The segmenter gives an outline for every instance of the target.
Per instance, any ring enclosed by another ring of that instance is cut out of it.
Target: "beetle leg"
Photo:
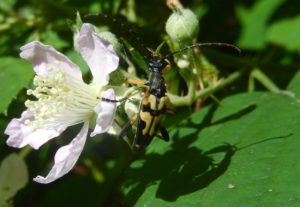
[[[137,119],[137,115],[136,115],[132,117],[130,121],[127,122],[127,123],[123,128],[120,133],[118,137],[121,138],[123,138],[128,132],[132,127],[133,123],[134,125]]]
[[[165,102],[165,108],[167,113],[174,114],[176,112],[176,108],[171,102],[169,98],[167,97],[166,101]]]
[[[161,134],[161,136],[159,136],[159,138],[165,141],[169,141],[170,139],[168,132],[166,128],[162,126],[161,127],[160,125],[159,130]]]
[[[145,85],[146,83],[147,82],[142,80],[136,79],[129,79],[126,81],[130,84],[135,85]]]

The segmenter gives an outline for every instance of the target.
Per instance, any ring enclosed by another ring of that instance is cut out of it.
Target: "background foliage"
[[[299,70],[300,34],[300,2],[291,0],[234,0],[225,2],[221,0],[182,0],[181,3],[195,12],[200,22],[199,42],[231,42],[243,49],[241,57],[225,50],[203,49],[203,53],[219,70],[221,75],[225,77],[240,71],[238,78],[228,86],[223,88],[214,95],[221,103],[208,99],[198,113],[193,106],[179,108],[176,115],[168,116],[165,123],[171,133],[171,141],[167,143],[155,139],[145,154],[133,157],[125,142],[106,135],[95,137],[88,142],[78,163],[71,173],[54,183],[47,185],[36,184],[30,179],[42,172],[46,173],[51,166],[53,155],[58,147],[68,142],[78,130],[76,126],[64,133],[63,138],[54,140],[36,151],[26,148],[19,150],[9,148],[5,143],[7,136],[3,133],[9,121],[14,117],[19,117],[24,108],[26,97],[25,89],[29,87],[34,74],[29,64],[18,57],[20,47],[31,40],[39,40],[54,47],[66,54],[84,69],[86,68],[73,50],[73,34],[69,23],[75,20],[77,10],[83,15],[94,12],[103,12],[119,18],[137,33],[147,47],[156,48],[165,38],[165,22],[172,11],[166,6],[166,2],[157,0],[148,1],[120,0],[110,1],[80,0],[1,0],[0,5],[0,128],[1,132],[0,147],[0,206],[188,206],[258,206],[298,206],[300,195],[299,175],[300,169],[298,162],[300,143],[300,76]],[[112,30],[117,36],[121,36],[133,45],[141,44],[124,31],[123,27],[115,26]],[[163,52],[167,52],[169,47],[165,47]]]

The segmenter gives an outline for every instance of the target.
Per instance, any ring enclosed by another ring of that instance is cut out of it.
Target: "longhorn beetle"
[[[128,83],[138,85],[142,85],[144,89],[144,96],[141,101],[138,114],[131,118],[129,122],[124,127],[118,137],[123,138],[132,127],[133,123],[137,125],[137,128],[132,146],[133,150],[139,151],[145,148],[152,140],[155,135],[156,137],[158,130],[162,136],[158,137],[169,142],[169,136],[165,127],[161,125],[161,117],[166,113],[171,113],[175,111],[175,107],[171,103],[169,98],[166,94],[167,90],[165,80],[163,76],[166,73],[171,69],[171,60],[174,55],[196,47],[211,46],[222,46],[229,47],[241,53],[240,49],[231,44],[225,43],[198,43],[183,48],[163,56],[155,53],[151,49],[145,48],[143,44],[140,45],[147,51],[147,56],[143,56],[148,63],[148,67],[150,71],[150,76],[147,82],[140,80],[128,80]],[[102,101],[111,102],[122,102],[128,99],[132,94],[119,100],[114,100],[102,98]],[[120,25],[130,32],[130,34],[140,42],[140,39],[129,29],[122,23]],[[107,18],[107,15],[101,14],[96,14],[102,16]],[[112,20],[115,22],[118,20],[114,19]],[[92,17],[93,15],[87,15]]]
[[[132,146],[133,149],[138,151],[145,148],[152,140],[159,130],[161,135],[160,138],[166,141],[169,141],[169,136],[166,128],[161,125],[160,121],[162,117],[165,113],[171,113],[175,111],[174,107],[171,103],[166,93],[166,84],[163,75],[171,69],[171,64],[170,62],[173,55],[192,48],[206,46],[223,46],[230,47],[236,50],[240,53],[240,49],[231,44],[223,43],[198,43],[181,49],[172,53],[162,56],[151,51],[151,57],[148,62],[148,67],[150,71],[150,76],[148,81],[144,83],[143,81],[139,80],[129,80],[129,83],[133,84],[144,85],[145,89],[144,96],[140,104],[138,114],[131,118],[131,119],[125,126],[122,130],[119,136],[120,138],[124,137],[133,124],[137,123],[137,129],[134,140]],[[119,102],[123,101],[127,99],[127,97],[119,100],[111,100],[102,98],[103,101],[112,102]]]

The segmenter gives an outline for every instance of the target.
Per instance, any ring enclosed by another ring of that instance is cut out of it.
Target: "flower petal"
[[[56,152],[54,160],[54,165],[46,177],[38,176],[33,180],[37,182],[45,184],[52,182],[66,174],[71,170],[77,161],[82,151],[86,141],[88,131],[88,127],[89,123],[85,122],[82,128],[77,136],[73,139],[71,143],[62,147]]]
[[[5,131],[5,134],[9,135],[7,142],[9,146],[17,148],[21,148],[27,145],[29,145],[35,149],[37,149],[42,145],[51,139],[60,135],[65,129],[65,127],[63,127],[56,129],[35,129],[31,126],[24,123],[27,120],[32,120],[33,118],[32,114],[28,111],[24,111],[26,112],[23,112],[21,118],[17,119],[12,119],[10,123],[8,125]]]
[[[101,133],[107,132],[110,128],[113,122],[114,117],[116,109],[116,103],[101,101],[94,109],[94,111],[98,114],[95,128],[93,132],[92,132],[90,136],[94,136]],[[102,97],[107,99],[114,100],[115,100],[115,96],[114,91],[113,89],[109,89],[103,92],[102,93]]]
[[[113,71],[117,69],[119,61],[119,57],[118,57],[113,49],[113,46],[102,39],[95,33],[91,24],[83,24],[78,37],[77,40],[78,49],[82,56],[85,60],[90,68],[94,79],[92,80],[98,85],[103,86],[108,83],[108,75]]]
[[[52,68],[58,68],[73,77],[77,79],[82,80],[82,75],[80,70],[78,66],[74,64],[74,63],[61,53],[55,50],[52,46],[46,45],[43,44],[37,41],[33,41],[21,47],[21,50],[20,57],[27,60],[31,61],[33,65],[35,72],[39,75],[44,76],[48,76],[49,74],[49,69]]]

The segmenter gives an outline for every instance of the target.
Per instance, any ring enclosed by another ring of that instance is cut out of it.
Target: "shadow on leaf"
[[[199,132],[202,128],[240,119],[255,110],[256,105],[250,105],[213,123],[212,118],[217,107],[211,106],[200,123],[198,119],[187,119],[183,126],[180,126],[173,130],[172,140],[172,144],[164,154],[152,153],[140,157],[136,162],[142,161],[142,164],[138,166],[133,165],[129,171],[125,185],[129,191],[126,196],[129,206],[133,206],[148,188],[147,192],[153,190],[156,197],[166,201],[172,202],[176,201],[179,197],[198,191],[208,186],[226,172],[236,151],[271,140],[285,138],[291,135],[270,138],[239,148],[232,144],[222,144],[205,151],[192,144],[199,140]],[[188,127],[189,134],[185,135],[181,135],[180,130]],[[223,140],[227,140],[225,136]]]
[[[174,144],[170,150],[161,155],[154,153],[147,155],[142,166],[138,168],[134,168],[130,170],[130,179],[128,184],[134,186],[127,195],[127,196],[131,203],[132,206],[148,187],[155,184],[160,181],[156,194],[157,197],[167,201],[175,201],[180,196],[188,194],[204,188],[206,187],[225,172],[230,163],[231,158],[234,154],[236,147],[226,144],[214,148],[207,151],[203,151],[195,147],[188,147],[188,145],[194,141],[196,135],[193,134],[178,140]],[[222,158],[218,161],[214,160],[213,156],[217,154],[221,154]]]
[[[234,146],[227,144],[221,145],[207,151],[204,151],[194,146],[189,146],[197,140],[198,129],[211,124],[211,119],[216,107],[211,107],[209,111],[200,124],[194,124],[190,119],[186,125],[197,130],[193,133],[181,138],[177,129],[175,133],[172,137],[174,141],[170,149],[163,154],[162,155],[154,153],[149,154],[142,159],[143,163],[140,167],[130,169],[129,176],[126,185],[133,186],[127,195],[130,205],[134,205],[138,199],[149,186],[154,185],[158,182],[160,182],[156,193],[156,197],[169,201],[176,201],[179,196],[185,195],[196,191],[206,187],[225,172],[230,163],[231,159],[236,149]],[[217,161],[212,157],[217,154],[221,154],[221,159]]]

